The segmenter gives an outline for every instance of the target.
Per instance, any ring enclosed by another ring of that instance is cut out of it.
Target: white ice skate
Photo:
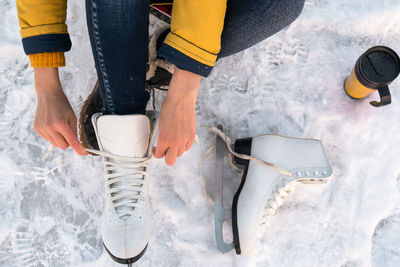
[[[216,152],[216,173],[214,189],[215,211],[215,230],[217,246],[221,252],[227,252],[235,248],[236,254],[247,255],[254,253],[259,244],[259,239],[266,229],[268,219],[275,214],[276,209],[280,206],[297,184],[325,184],[332,173],[332,169],[324,151],[322,143],[318,140],[292,138],[275,135],[262,135],[250,138],[236,140],[233,151],[230,146],[230,140],[219,130],[215,128],[210,129],[217,133]],[[223,189],[222,176],[223,159],[227,153],[233,154],[236,165],[244,167],[242,179],[233,200],[232,211],[224,209],[222,201],[222,193]],[[223,222],[232,218],[233,242],[229,244],[224,242],[222,231]]]
[[[150,235],[149,203],[148,190],[149,186],[148,175],[148,166],[151,156],[151,151],[149,142],[150,130],[149,119],[143,115],[103,115],[97,113],[92,116],[92,121],[100,151],[88,149],[88,151],[102,156],[105,170],[105,205],[102,218],[101,232],[104,246],[112,258],[117,262],[123,264],[129,264],[138,260],[145,253]]]

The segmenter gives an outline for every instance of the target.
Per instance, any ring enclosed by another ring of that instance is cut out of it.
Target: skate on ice
[[[95,87],[82,108],[79,123],[80,137],[88,152],[102,157],[104,165],[105,195],[105,205],[101,221],[101,234],[104,247],[114,261],[124,264],[130,264],[140,259],[146,250],[150,235],[149,202],[148,189],[149,183],[148,168],[151,158],[151,150],[157,136],[157,123],[158,111],[148,110],[145,115],[102,115],[101,110],[102,105],[97,82]]]
[[[158,112],[154,110],[146,110],[146,115],[102,115],[103,103],[97,81],[95,86],[85,101],[81,109],[79,119],[79,133],[81,142],[92,155],[98,155],[102,157],[104,165],[105,193],[105,205],[101,221],[101,234],[104,247],[113,260],[119,263],[129,265],[137,261],[144,255],[150,236],[149,200],[148,191],[149,182],[148,173],[148,168],[151,158],[151,150],[157,137],[157,122]],[[156,51],[158,38],[166,29],[160,29],[150,37],[149,46],[149,59],[146,77],[146,90],[153,93],[154,100],[154,89],[167,90],[170,81],[173,73],[173,65],[157,57]]]
[[[224,253],[234,249],[238,255],[250,255],[255,252],[259,244],[259,240],[268,227],[268,221],[298,184],[326,184],[332,173],[332,169],[320,140],[293,138],[268,134],[236,140],[231,148],[230,140],[222,131],[222,127],[209,129],[217,134],[215,149],[216,156],[215,165],[215,175],[212,187],[214,191],[214,212],[215,234],[218,249]],[[232,167],[242,169],[242,176],[240,184],[234,196],[232,204],[232,210],[225,209],[223,203],[223,160],[228,154]],[[223,236],[223,223],[227,220],[232,220],[233,243],[225,243]]]
[[[157,129],[156,125],[157,111],[147,111],[145,115],[104,115],[100,112],[91,114],[101,107],[97,102],[102,100],[95,86],[94,92],[88,98],[86,107],[81,111],[80,122],[81,139],[87,148],[88,153],[102,157],[104,165],[105,195],[105,205],[101,221],[101,234],[104,247],[114,261],[124,264],[130,264],[140,259],[146,250],[150,234],[149,202],[148,189],[149,183],[148,168],[151,158],[151,150],[157,136]],[[88,118],[90,118],[88,126]]]
[[[156,134],[151,137],[151,128],[149,118],[144,115],[103,115],[97,113],[91,116],[99,150],[89,149],[87,151],[101,156],[104,164],[105,192],[105,205],[101,221],[101,233],[104,246],[112,259],[121,264],[131,264],[142,257],[147,247],[150,235],[149,201],[148,190],[149,186],[148,169],[151,158],[151,150]]]

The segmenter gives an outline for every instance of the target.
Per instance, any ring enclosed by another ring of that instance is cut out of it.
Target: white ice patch
[[[198,128],[201,143],[179,159],[174,167],[167,167],[161,159],[151,162],[151,184],[150,193],[152,208],[151,226],[152,232],[149,247],[138,265],[146,266],[400,266],[400,178],[400,168],[400,78],[391,85],[393,104],[377,109],[368,103],[379,98],[377,93],[367,99],[356,101],[347,97],[343,89],[343,83],[359,55],[373,45],[386,45],[400,53],[400,1],[308,0],[300,18],[278,34],[245,51],[218,61],[210,77],[202,80],[197,106],[197,126],[223,124],[227,134],[233,139],[267,133],[322,139],[335,173],[330,183],[322,187],[304,186],[294,191],[272,219],[262,240],[262,245],[253,257],[245,258],[235,256],[233,252],[223,255],[217,251],[214,238],[213,210],[202,189],[200,178],[200,158],[215,138],[206,131]],[[70,148],[65,152],[57,148],[53,149],[32,130],[36,104],[32,70],[22,48],[14,0],[2,0],[0,4],[0,266],[120,266],[113,262],[102,247],[99,224],[104,202],[104,188],[101,159],[97,157],[79,157]],[[76,113],[93,87],[96,77],[86,24],[84,1],[69,0],[67,22],[73,45],[72,50],[66,54],[68,67],[60,69],[63,88]],[[152,18],[150,32],[162,22]]]

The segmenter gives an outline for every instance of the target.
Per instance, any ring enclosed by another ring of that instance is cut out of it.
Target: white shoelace
[[[145,191],[146,179],[148,172],[147,170],[151,157],[134,158],[114,155],[106,152],[90,149],[85,149],[89,152],[99,155],[103,157],[106,185],[106,196],[111,199],[112,206],[116,211],[118,217],[123,218],[134,215],[134,210],[143,208],[145,204]],[[121,208],[123,207],[129,207],[127,208]]]
[[[222,131],[215,127],[207,127],[204,126],[201,128],[205,128],[215,133],[226,143],[229,153],[232,155],[245,160],[252,160],[260,164],[268,167],[271,168],[280,173],[287,176],[291,176],[292,174],[286,170],[272,163],[270,163],[252,156],[237,153],[232,150],[231,145],[231,141],[229,137],[222,132]]]
[[[260,226],[264,226],[266,224],[269,217],[274,215],[278,207],[280,207],[283,203],[283,202],[287,197],[293,190],[297,183],[296,181],[292,181],[291,183],[288,183],[284,178],[281,183],[277,185],[276,190],[272,192],[272,199],[269,199],[266,206],[264,208],[264,214],[262,215],[262,219],[260,223]]]

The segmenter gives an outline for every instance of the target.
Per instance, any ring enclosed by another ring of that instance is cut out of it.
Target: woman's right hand
[[[86,155],[88,154],[77,138],[77,120],[73,110],[69,102],[62,89],[59,79],[57,68],[34,68],[35,84],[35,88],[37,95],[37,105],[34,126],[34,130],[42,137],[48,141],[53,145],[62,149],[66,149],[70,146],[78,155]]]

